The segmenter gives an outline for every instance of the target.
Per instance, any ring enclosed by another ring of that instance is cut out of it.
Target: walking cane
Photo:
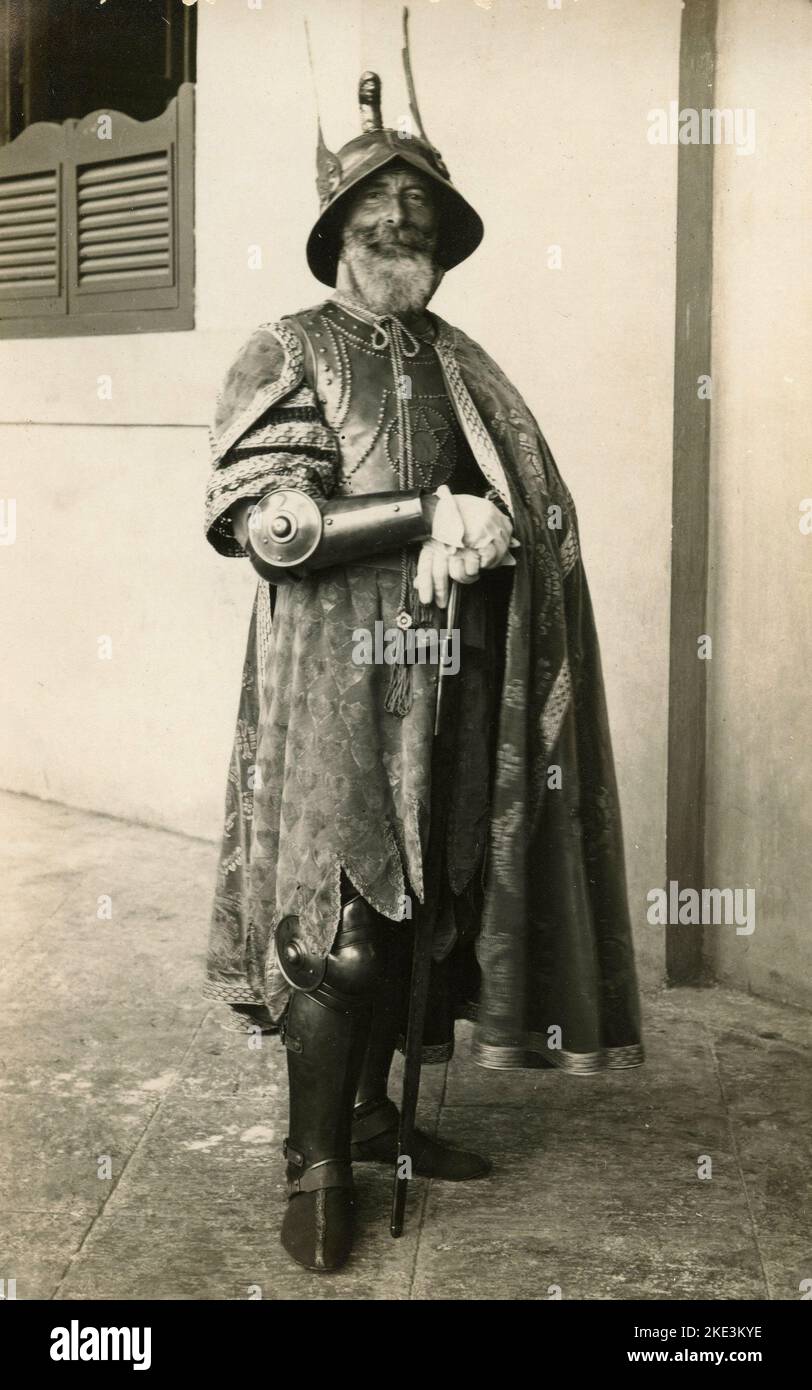
[[[424,877],[424,903],[417,906],[399,1127],[397,1158],[394,1181],[390,1230],[393,1237],[400,1237],[403,1232],[421,1069],[422,1049],[431,965],[431,953],[436,915],[442,854],[444,815],[439,826],[433,816],[430,823],[430,851]],[[448,675],[449,645],[458,622],[461,587],[457,581],[452,581],[445,629],[441,630],[440,652],[434,732],[435,738],[441,733],[444,683]],[[443,796],[443,806],[447,806],[447,796]]]

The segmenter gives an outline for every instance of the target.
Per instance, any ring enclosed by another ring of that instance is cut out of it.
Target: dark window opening
[[[194,325],[194,261],[193,210],[196,7],[175,0],[0,0],[0,337],[45,336],[185,330]]]
[[[44,121],[59,123],[69,118],[79,119],[98,109],[115,109],[143,122],[161,115],[181,84],[195,81],[197,9],[178,0],[73,0],[0,0],[0,97],[0,144],[12,140],[31,124]]]

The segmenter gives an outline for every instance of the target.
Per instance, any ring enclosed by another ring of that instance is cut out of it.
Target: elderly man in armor
[[[398,1163],[398,1109],[387,1090],[391,1062],[405,1035],[416,913],[431,911],[431,966],[421,1060],[436,1063],[452,1056],[455,1018],[474,1020],[473,1057],[488,1068],[556,1067],[576,1075],[643,1061],[618,808],[599,657],[572,500],[527,405],[483,350],[426,308],[445,273],[475,251],[484,229],[417,120],[417,133],[383,128],[378,77],[365,73],[360,86],[362,133],[333,155],[319,136],[317,163],[321,212],[306,247],[311,271],[334,292],[323,303],[256,329],[229,370],[218,402],[206,518],[208,540],[224,555],[248,557],[260,576],[245,663],[204,992],[284,1040],[289,1076],[288,1199],[281,1240],[293,1259],[313,1270],[336,1269],[352,1248],[355,1163]],[[417,1131],[409,1156],[413,1172],[452,1182],[485,1177],[487,1160]],[[442,627],[451,585],[460,585],[460,673],[446,680],[442,726],[434,736],[441,665],[409,655]],[[380,625],[396,637],[386,664],[357,661],[358,638]]]

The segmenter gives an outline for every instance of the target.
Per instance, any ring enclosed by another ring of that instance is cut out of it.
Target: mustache
[[[406,251],[426,252],[431,250],[432,238],[416,228],[407,227],[402,229],[392,228],[386,229],[376,228],[355,230],[349,237],[350,242],[367,250],[387,252],[397,248]]]

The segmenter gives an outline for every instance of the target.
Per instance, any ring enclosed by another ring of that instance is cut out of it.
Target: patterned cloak
[[[644,1059],[626,886],[621,823],[597,637],[580,547],[575,507],[532,412],[492,359],[466,335],[432,314],[437,354],[449,394],[483,477],[510,510],[519,544],[506,611],[485,863],[474,935],[477,980],[453,1011],[474,1020],[472,1058],[491,1068],[554,1067],[577,1074],[639,1065]],[[336,442],[308,390],[300,316],[293,316],[255,331],[226,377],[212,435],[213,459],[206,504],[206,535],[222,554],[242,555],[225,514],[234,501],[285,483],[328,496],[337,456]],[[263,678],[272,625],[269,586],[260,583],[252,617],[227,794],[225,828],[208,954],[206,996],[235,1005],[265,1005],[277,1019],[285,1002],[274,963],[273,921],[259,911],[251,880],[257,742],[271,697]],[[252,446],[258,437],[274,452],[275,472]],[[441,1044],[426,1060],[446,1058],[451,1050]],[[287,416],[272,414],[280,402],[289,406]]]

